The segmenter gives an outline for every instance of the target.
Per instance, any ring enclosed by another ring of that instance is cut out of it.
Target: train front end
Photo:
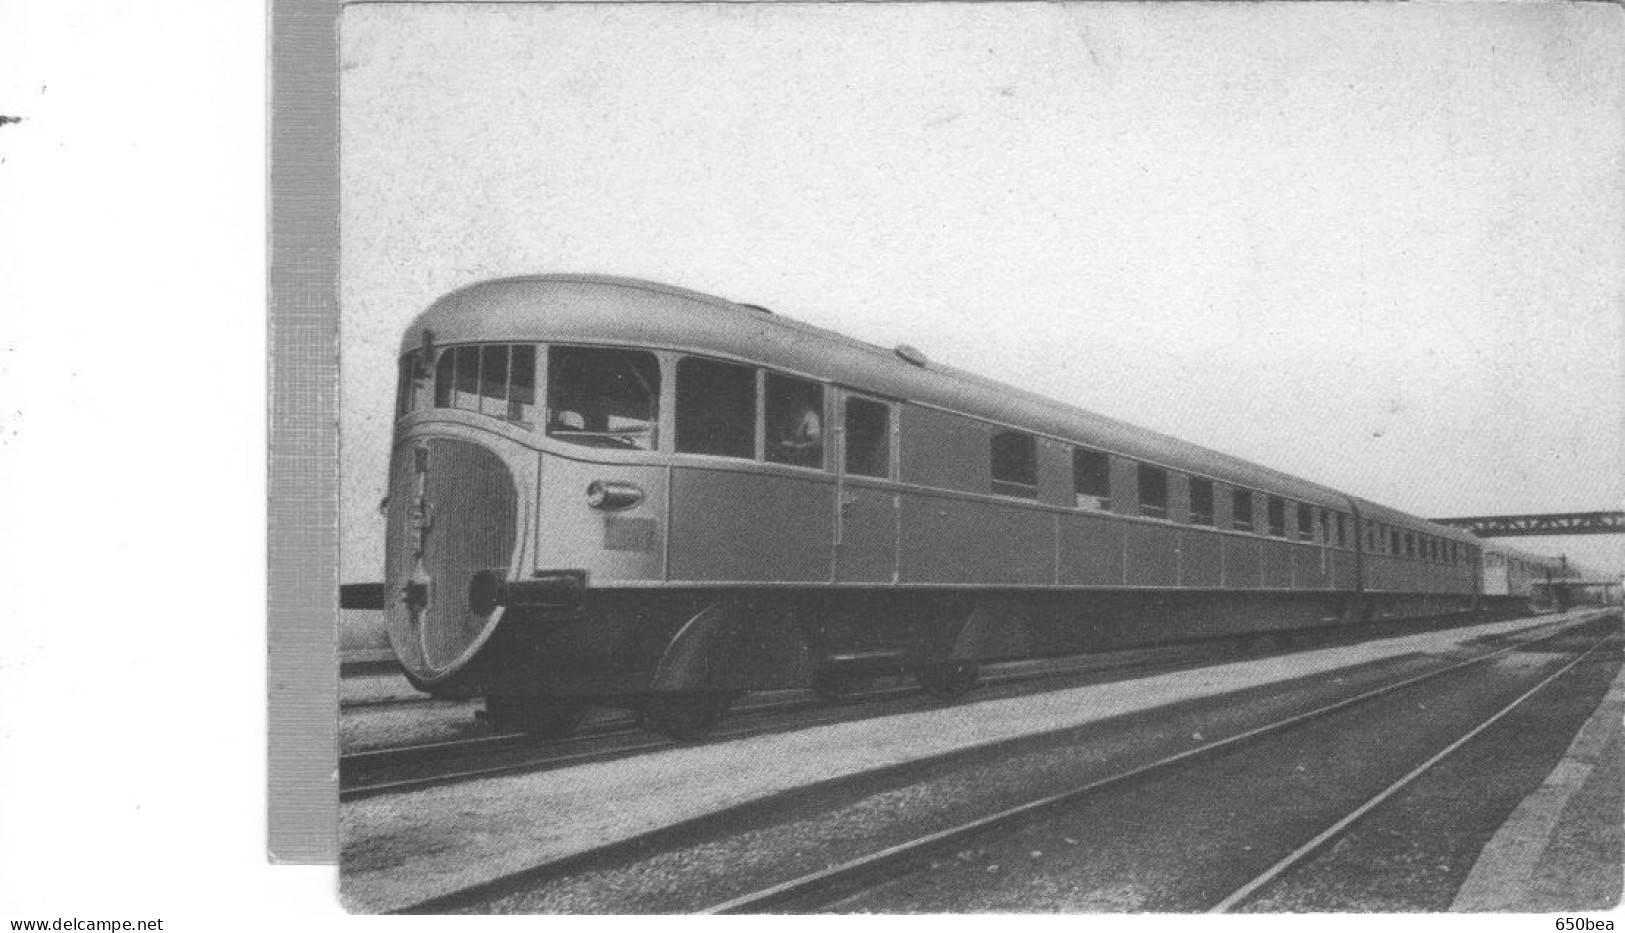
[[[536,454],[520,436],[525,414],[535,406],[519,387],[532,381],[525,371],[534,371],[534,347],[508,344],[467,344],[443,348],[427,344],[402,356],[400,400],[386,506],[385,606],[390,644],[410,678],[421,687],[446,694],[468,680],[472,662],[495,634],[507,608],[492,597],[519,573],[524,549],[523,533],[537,475]],[[470,366],[469,401],[460,407],[455,371],[459,356]],[[490,382],[502,381],[502,411],[481,404],[497,395]],[[436,384],[436,369],[449,370],[444,388]],[[481,385],[481,363],[493,374]]]
[[[408,677],[419,688],[441,696],[604,698],[645,689],[661,635],[625,605],[647,602],[662,577],[665,465],[655,462],[661,368],[651,351],[579,341],[600,320],[607,340],[629,312],[618,289],[540,281],[519,286],[481,285],[443,297],[413,323],[402,348],[388,494],[383,604],[391,646]]]

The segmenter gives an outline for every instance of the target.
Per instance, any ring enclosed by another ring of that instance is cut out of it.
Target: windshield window
[[[432,367],[423,367],[423,354],[417,350],[410,351],[402,357],[398,401],[398,415],[429,407],[463,409],[522,424],[531,424],[535,417],[535,346],[527,344],[485,344],[450,347],[435,354]],[[431,371],[433,376],[432,403],[429,385]]]
[[[401,417],[427,405],[426,390],[429,383],[429,374],[423,366],[421,353],[417,350],[411,350],[401,358],[398,386],[397,417]]]
[[[648,352],[601,348],[557,347],[549,349],[547,435],[566,442],[586,446],[646,450],[655,449],[661,374],[655,356]]]

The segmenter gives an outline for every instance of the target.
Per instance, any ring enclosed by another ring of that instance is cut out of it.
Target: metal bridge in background
[[[1464,529],[1481,538],[1517,536],[1618,534],[1625,533],[1625,512],[1613,511],[1440,518],[1431,519],[1435,523]]]

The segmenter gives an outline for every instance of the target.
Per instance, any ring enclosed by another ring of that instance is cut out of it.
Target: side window
[[[1345,527],[1345,517],[1341,512],[1334,513],[1335,534],[1335,538],[1337,546],[1342,547],[1346,546]]]
[[[750,367],[698,358],[683,358],[677,367],[676,451],[750,459],[755,457],[756,372]]]
[[[1214,513],[1214,485],[1212,480],[1195,477],[1190,477],[1190,520],[1192,524],[1212,526],[1215,522]]]
[[[1138,467],[1139,509],[1141,515],[1157,518],[1166,518],[1168,509],[1168,475],[1166,470],[1141,463]]]
[[[845,471],[849,474],[885,478],[891,475],[891,446],[890,409],[886,404],[862,398],[850,397],[846,400],[845,423]]]
[[[1109,456],[1104,452],[1083,448],[1076,448],[1073,452],[1075,502],[1078,507],[1101,510],[1110,510],[1111,504]]]
[[[1314,539],[1314,511],[1312,507],[1306,504],[1299,504],[1297,508],[1297,514],[1298,536],[1300,540],[1309,541]]]
[[[1036,438],[1032,435],[1011,431],[1001,431],[993,435],[991,446],[992,491],[997,494],[1033,499],[1037,497],[1037,469]]]
[[[1243,488],[1232,488],[1233,502],[1233,526],[1235,530],[1252,531],[1254,527],[1253,510],[1253,497],[1251,491]]]
[[[1286,537],[1286,511],[1284,499],[1271,495],[1268,499],[1268,532],[1271,536]]]
[[[653,353],[605,348],[555,347],[549,349],[546,435],[569,443],[592,447],[649,450],[655,449],[660,391],[660,367]],[[517,370],[534,368],[532,363],[513,367]]]
[[[1390,529],[1390,553],[1396,556],[1402,556],[1403,553],[1401,532],[1396,529]]]
[[[765,459],[770,462],[815,468],[824,467],[823,387],[816,383],[768,372],[765,376]]]

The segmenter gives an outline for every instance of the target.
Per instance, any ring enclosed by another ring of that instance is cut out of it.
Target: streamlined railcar
[[[480,282],[437,299],[404,334],[387,501],[385,580],[373,590],[397,658],[415,686],[439,696],[485,696],[489,714],[535,732],[567,731],[589,704],[629,705],[671,736],[702,736],[741,691],[811,686],[828,695],[867,671],[906,671],[944,698],[969,690],[982,662],[1474,612],[1484,605],[1480,543],[1469,535],[1254,464],[940,365],[911,348],[884,349],[746,305],[654,283],[596,276],[548,275]]]

